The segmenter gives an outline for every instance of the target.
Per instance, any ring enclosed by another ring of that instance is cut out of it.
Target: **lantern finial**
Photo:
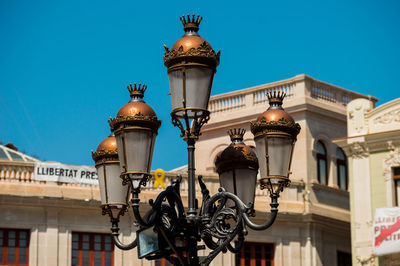
[[[203,18],[199,15],[197,15],[197,17],[193,14],[191,17],[189,13],[186,18],[183,14],[180,18],[181,21],[184,26],[184,28],[185,32],[192,31],[197,32],[199,29],[199,24],[201,23],[202,19]]]
[[[230,137],[230,138],[232,142],[237,141],[241,142],[243,141],[243,137],[246,131],[245,129],[237,128],[233,128],[235,129],[231,129],[227,132]]]
[[[267,92],[267,95],[270,106],[269,109],[282,109],[283,99],[285,98],[286,94],[287,93],[280,91],[274,90]]]
[[[127,87],[130,93],[130,97],[132,98],[137,97],[141,99],[142,99],[147,88],[147,85],[139,83],[134,83],[133,87],[131,82]]]

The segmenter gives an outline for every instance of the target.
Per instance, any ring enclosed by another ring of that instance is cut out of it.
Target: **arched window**
[[[327,185],[327,180],[328,182],[327,176],[328,178],[327,169],[327,154],[326,149],[324,145],[321,141],[318,141],[316,147],[317,155],[316,153],[317,163],[317,177],[320,184]]]
[[[337,148],[336,152],[337,164],[337,183],[339,187],[340,188],[346,190],[348,189],[348,176],[347,163],[347,159],[342,149],[341,148]]]

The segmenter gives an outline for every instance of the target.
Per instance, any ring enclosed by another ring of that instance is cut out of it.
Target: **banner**
[[[374,254],[377,256],[385,255],[393,253],[400,252],[400,207],[394,207],[392,208],[377,208],[375,211],[375,217],[373,229],[374,230],[373,234],[374,238],[373,245]]]
[[[98,185],[98,178],[95,166],[73,165],[63,164],[59,163],[39,162],[35,162],[34,177],[35,180],[46,181],[62,182],[71,183],[81,183],[94,185]]]

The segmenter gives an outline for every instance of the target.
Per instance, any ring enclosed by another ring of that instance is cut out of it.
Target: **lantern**
[[[215,162],[216,169],[219,175],[220,185],[228,191],[236,195],[246,204],[250,204],[254,203],[256,180],[259,166],[257,158],[251,147],[247,146],[243,141],[245,130],[237,128],[239,129],[232,129],[228,131],[232,142],[227,148],[217,155]],[[230,201],[226,204],[231,207],[234,203]]]
[[[185,35],[174,44],[170,50],[165,46],[164,64],[168,69],[168,73],[172,105],[173,110],[171,114],[173,119],[185,119],[186,126],[190,127],[189,119],[195,119],[195,128],[198,123],[204,123],[205,118],[207,121],[209,113],[207,109],[214,75],[219,61],[220,52],[216,53],[212,48],[209,43],[198,34],[199,26],[202,18],[188,15],[180,18],[184,26]],[[200,132],[192,132],[195,135]]]
[[[289,176],[293,150],[297,135],[300,131],[300,125],[294,122],[293,118],[282,108],[282,104],[285,94],[279,91],[268,92],[268,98],[270,106],[267,111],[260,115],[255,122],[251,122],[251,130],[254,135],[255,145],[260,167],[260,181],[261,189],[266,188],[272,193],[279,194],[284,188],[290,184]]]
[[[115,133],[118,149],[118,155],[120,162],[121,177],[125,183],[129,183],[134,191],[140,191],[140,187],[144,185],[151,176],[150,174],[153,151],[157,133],[161,123],[157,118],[156,114],[152,108],[144,102],[143,97],[147,86],[135,83],[133,87],[131,84],[127,87],[130,93],[131,101],[121,108],[117,114],[116,118],[109,120],[110,126]]]
[[[100,143],[96,151],[92,155],[97,170],[100,190],[101,202],[101,206],[104,214],[109,214],[111,218],[117,218],[127,210],[128,186],[124,186],[120,177],[120,167],[118,157],[116,140],[113,134],[112,134]]]

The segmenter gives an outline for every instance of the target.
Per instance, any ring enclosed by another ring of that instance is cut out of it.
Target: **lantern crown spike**
[[[234,128],[227,131],[228,135],[229,135],[232,142],[237,141],[241,142],[243,141],[243,137],[246,131],[245,129],[238,128]]]
[[[133,86],[131,82],[127,87],[130,93],[130,97],[133,98],[137,98],[142,99],[147,88],[147,85],[139,83],[134,83]]]
[[[202,17],[199,15],[196,16],[195,14],[189,15],[191,14],[187,14],[186,17],[183,14],[180,18],[180,19],[184,27],[184,31],[186,32],[191,31],[197,32],[199,30],[199,26],[202,20]]]
[[[276,90],[271,90],[273,91],[268,91],[267,94],[268,100],[270,105],[269,109],[282,109],[283,100],[286,96],[286,93],[282,91]]]

